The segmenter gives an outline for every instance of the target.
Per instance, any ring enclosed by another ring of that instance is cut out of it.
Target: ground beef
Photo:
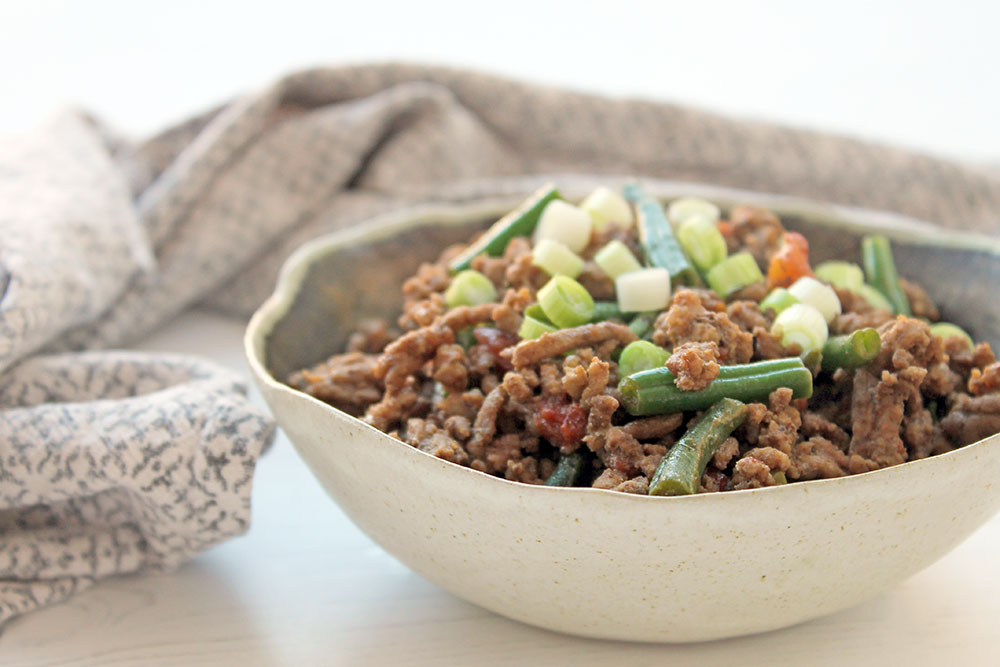
[[[730,302],[727,306],[727,314],[729,318],[743,330],[752,333],[758,328],[769,330],[772,326],[774,317],[773,311],[769,309],[767,314],[762,313],[757,302],[746,300],[738,300]]]
[[[804,480],[840,477],[849,474],[849,456],[842,450],[823,436],[814,436],[806,440],[795,444],[790,455],[790,462],[787,474],[788,478],[794,480]]]
[[[637,440],[646,440],[659,439],[673,432],[683,424],[683,413],[675,413],[667,415],[662,415],[640,418],[625,424],[622,429]]]
[[[481,459],[484,455],[486,445],[492,440],[496,431],[497,419],[501,409],[507,397],[506,391],[499,385],[487,394],[475,418],[472,431],[472,436],[469,441],[467,447],[469,454],[474,458]]]
[[[513,350],[510,359],[516,369],[536,364],[544,359],[554,357],[579,347],[593,345],[609,340],[614,340],[621,345],[626,345],[638,338],[626,325],[607,321],[544,334],[537,339],[521,341]]]
[[[757,281],[737,290],[728,296],[727,301],[731,303],[734,301],[749,301],[754,303],[758,303],[764,299],[770,291],[766,282],[762,281]]]
[[[436,352],[433,364],[433,379],[441,384],[447,392],[452,393],[465,391],[468,381],[468,371],[465,351],[461,345],[453,344],[439,346]]]
[[[740,448],[738,440],[733,437],[729,437],[722,443],[713,456],[710,464],[719,471],[727,469],[729,465],[739,454]]]
[[[627,475],[617,470],[611,468],[607,468],[592,482],[592,488],[612,490],[627,481]]]
[[[887,310],[869,310],[862,312],[846,312],[836,316],[830,324],[830,333],[833,335],[839,335],[848,334],[856,330],[866,328],[877,328],[892,320],[893,317]]]
[[[407,420],[406,424],[404,441],[422,451],[451,462],[466,465],[469,461],[468,454],[461,444],[448,429],[440,428],[430,420],[412,418]]]
[[[822,415],[813,411],[808,411],[802,414],[802,423],[800,431],[801,435],[807,438],[814,436],[821,436],[838,446],[842,450],[846,451],[850,442],[850,436],[845,430]]]
[[[913,316],[917,318],[925,318],[933,322],[939,321],[940,317],[939,311],[924,289],[919,285],[900,277],[899,282],[909,302]]]
[[[785,230],[780,221],[773,213],[765,209],[752,206],[736,206],[730,213],[729,220],[737,246],[734,251],[746,250],[750,252],[761,266],[766,266],[775,252],[780,247]]]
[[[584,441],[591,451],[600,451],[605,445],[608,431],[611,426],[613,416],[619,405],[619,400],[607,394],[596,397],[590,402]]]
[[[733,489],[738,490],[759,488],[776,485],[776,483],[767,464],[753,456],[746,456],[735,463],[731,484]]]
[[[980,396],[984,394],[1000,391],[1000,363],[992,363],[981,370],[978,368],[973,368],[967,384],[968,392],[974,396]]]
[[[945,434],[956,446],[963,446],[980,440],[1000,431],[1000,393],[992,393],[977,397],[972,397],[966,394],[955,394],[949,413],[940,423]]]
[[[357,330],[349,336],[345,350],[347,352],[359,352],[375,354],[383,351],[387,344],[399,336],[400,332],[390,328],[384,319],[363,320]]]
[[[359,352],[350,352],[346,354],[334,356],[319,365],[293,373],[288,379],[289,385],[355,416],[362,414],[368,406],[379,401],[384,389],[375,374],[378,356]]]
[[[737,432],[740,440],[750,447],[770,447],[789,454],[798,438],[798,430],[802,423],[800,412],[792,403],[793,392],[787,388],[779,388],[770,394],[768,407],[758,403],[748,403],[748,415],[743,425]]]
[[[788,454],[782,451],[772,447],[758,447],[748,451],[744,456],[754,458],[766,464],[772,472],[784,472],[790,469],[790,458]]]
[[[640,495],[648,495],[649,489],[649,481],[645,476],[639,475],[616,486],[614,490],[618,492],[628,493]]]
[[[653,339],[654,343],[668,348],[677,347],[685,343],[715,342],[718,346],[720,361],[726,364],[747,363],[753,356],[753,336],[742,329],[730,320],[724,309],[724,303],[721,311],[709,310],[696,290],[680,289],[674,295],[669,309],[657,317]]]
[[[391,393],[403,387],[407,380],[435,355],[439,346],[454,343],[454,333],[450,328],[437,324],[406,333],[388,346],[379,358],[374,370],[375,377],[384,382],[387,392]]]
[[[586,261],[581,272],[576,278],[579,283],[587,289],[595,300],[605,300],[612,301],[616,299],[615,284],[614,280],[592,261]]]
[[[634,438],[620,428],[612,427],[607,430],[604,447],[597,451],[598,456],[606,468],[619,470],[631,477],[639,473],[642,461],[646,455],[642,445]]]
[[[855,373],[852,405],[853,433],[848,452],[873,461],[882,467],[898,464],[906,461],[907,453],[900,435],[900,431],[904,415],[905,402],[913,395],[926,373],[925,369],[909,367],[897,374],[886,370],[877,375],[871,370],[862,367]]]
[[[720,369],[719,363],[720,353],[718,345],[714,342],[704,342],[700,343],[691,342],[676,346],[665,365],[675,377],[674,382],[678,388],[688,391],[699,391],[705,389],[719,375]]]

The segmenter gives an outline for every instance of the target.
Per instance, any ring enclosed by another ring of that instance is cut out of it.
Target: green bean
[[[637,315],[628,323],[628,327],[637,337],[641,338],[645,337],[652,328],[655,320],[657,316],[657,312],[645,312]]]
[[[740,365],[722,366],[718,377],[705,389],[698,391],[687,391],[679,389],[675,383],[675,376],[666,368],[649,369],[621,379],[618,388],[624,406],[629,414],[636,416],[662,414],[705,409],[725,397],[746,401],[765,400],[773,390],[783,387],[792,389],[794,398],[809,398],[812,394],[812,374],[798,357],[791,357]]]
[[[510,239],[516,236],[526,236],[532,233],[544,209],[551,200],[560,198],[559,191],[550,183],[536,191],[517,208],[501,218],[448,264],[452,274],[468,269],[474,257],[484,252],[492,257],[502,255]]]
[[[878,290],[890,303],[895,314],[911,316],[912,312],[906,295],[899,283],[899,279],[892,253],[890,242],[886,237],[879,235],[869,235],[862,239],[861,251],[864,270],[869,284]]]
[[[881,340],[877,331],[873,328],[865,328],[854,331],[850,334],[830,337],[822,348],[822,369],[831,371],[841,368],[852,369],[866,364],[877,356],[881,348]]]
[[[630,186],[626,191],[626,197],[633,198],[636,206],[638,235],[642,246],[645,263],[649,266],[665,268],[670,273],[672,285],[702,286],[702,280],[677,239],[660,203],[656,200],[641,193],[637,186]]]
[[[612,319],[625,320],[628,314],[622,312],[618,307],[617,301],[594,301],[594,313],[590,321],[593,322],[603,321]]]
[[[580,452],[574,452],[561,457],[555,469],[545,482],[545,486],[561,486],[566,487],[573,486],[582,472],[585,462],[584,455]]]
[[[745,403],[729,398],[723,398],[711,406],[701,417],[671,448],[663,458],[654,474],[649,486],[649,495],[687,495],[697,493],[701,478],[709,461],[718,449],[734,430],[742,424],[749,412]]]

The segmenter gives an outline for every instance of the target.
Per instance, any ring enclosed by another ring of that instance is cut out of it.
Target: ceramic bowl
[[[510,482],[433,458],[281,382],[288,373],[338,352],[359,318],[398,313],[400,282],[447,244],[465,239],[520,201],[512,199],[404,213],[309,243],[288,260],[273,296],[256,312],[246,332],[245,347],[256,382],[278,422],[329,495],[369,537],[416,572],[459,597],[524,623],[576,635],[626,640],[692,642],[772,630],[838,611],[884,592],[946,554],[992,516],[1000,506],[1000,435],[943,455],[857,476],[760,489],[685,497],[642,497],[601,490],[552,488]],[[893,216],[748,193],[697,188],[721,204],[756,203],[780,212],[790,228],[805,232],[812,242],[814,260],[857,257],[859,234],[875,229],[892,237],[901,273],[922,280],[947,316],[966,325],[978,338],[1000,343],[996,306],[988,289],[1000,275],[1000,245],[996,240],[966,236]],[[660,183],[650,188],[659,196],[689,194],[693,187]]]

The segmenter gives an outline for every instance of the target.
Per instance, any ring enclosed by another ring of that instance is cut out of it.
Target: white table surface
[[[855,608],[793,628],[757,636],[704,644],[660,646],[589,640],[556,634],[511,621],[459,600],[411,572],[364,536],[325,494],[282,434],[261,461],[255,477],[252,525],[247,535],[209,550],[175,573],[155,576],[129,576],[106,581],[64,603],[12,621],[0,638],[0,664],[7,666],[104,665],[397,665],[503,664],[644,665],[768,665],[797,664],[908,665],[941,664],[997,665],[1000,622],[1000,514],[946,557],[892,591]],[[138,347],[142,349],[199,354],[216,360],[250,377],[242,354],[240,322],[203,312],[187,313]]]
[[[518,77],[610,94],[686,102],[727,113],[855,134],[951,156],[1000,163],[1000,86],[994,85],[1000,54],[1000,5],[994,2],[804,3],[799,1],[666,3],[632,0],[613,3],[508,0],[500,13],[493,4],[454,1],[321,3],[287,0],[278,8],[231,0],[152,5],[125,0],[0,2],[0,86],[0,132],[24,130],[66,104],[83,105],[131,136],[142,136],[291,69],[312,64],[404,59],[480,68]],[[415,575],[367,539],[324,494],[283,435],[256,470],[251,531],[201,555],[175,573],[108,580],[64,603],[15,620],[0,634],[0,665],[222,665],[675,664],[714,665],[837,664],[1000,665],[1000,515],[943,559],[890,592],[853,609],[773,634],[706,644],[677,646],[634,645],[572,638],[520,625],[458,600]],[[249,376],[241,351],[242,323],[195,311],[181,317],[138,347],[206,356]]]

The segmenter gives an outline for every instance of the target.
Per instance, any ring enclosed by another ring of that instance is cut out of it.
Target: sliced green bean
[[[663,414],[706,409],[724,397],[745,401],[764,401],[772,391],[782,387],[791,388],[794,398],[809,398],[812,394],[812,374],[798,356],[739,365],[722,366],[718,377],[705,389],[698,391],[687,391],[679,389],[675,383],[675,376],[666,368],[658,368],[640,372],[620,380],[618,388],[624,406],[629,414],[636,416]]]
[[[881,348],[881,340],[877,331],[873,328],[865,328],[854,331],[850,334],[830,337],[822,348],[822,370],[832,371],[838,368],[853,369],[868,363],[877,356]]]
[[[647,312],[636,315],[627,325],[630,330],[640,339],[645,337],[652,328],[657,316],[656,312]]]
[[[555,469],[545,482],[545,486],[561,486],[566,487],[573,486],[579,477],[585,465],[585,458],[583,454],[579,452],[574,452],[561,457]]]
[[[900,286],[899,279],[893,256],[890,242],[886,237],[879,235],[869,235],[862,239],[861,250],[863,267],[869,284],[878,290],[890,303],[895,314],[911,316],[912,311],[905,293]]]
[[[618,307],[617,301],[594,301],[594,313],[590,322],[595,322],[616,319],[624,321],[628,317],[628,313],[623,313]]]
[[[502,255],[510,239],[517,236],[526,236],[531,234],[537,224],[542,212],[549,202],[560,197],[558,190],[549,183],[536,191],[517,208],[501,218],[449,263],[449,270],[454,273],[468,269],[474,257],[484,252],[492,257]]]
[[[749,409],[743,402],[729,398],[723,398],[713,404],[691,428],[674,444],[661,461],[649,485],[649,495],[689,495],[697,492],[705,469],[713,455],[734,430],[741,425],[746,418]]]
[[[626,191],[627,196],[638,197],[635,201],[638,233],[643,252],[645,262],[648,266],[664,268],[670,273],[672,285],[700,286],[703,284],[699,274],[685,253],[672,228],[660,203],[653,198],[639,193],[638,188]]]

